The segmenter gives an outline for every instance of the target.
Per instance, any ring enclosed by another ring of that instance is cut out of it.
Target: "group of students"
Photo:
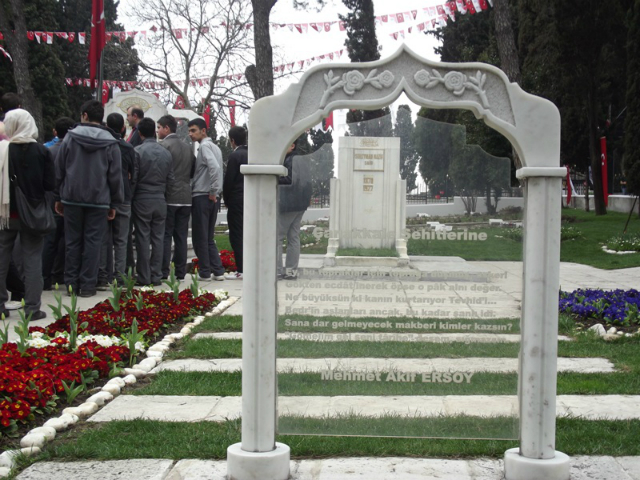
[[[189,137],[200,145],[196,157],[189,145],[176,136],[177,120],[168,114],[154,122],[135,106],[128,109],[126,118],[133,131],[125,141],[123,137],[126,130],[123,116],[117,113],[110,114],[103,125],[104,106],[92,99],[81,106],[81,122],[74,125],[73,119],[61,118],[55,124],[56,142],[47,147],[37,143],[38,131],[33,117],[18,106],[5,109],[5,140],[0,143],[0,313],[9,316],[7,282],[17,275],[24,281],[24,311],[34,320],[47,316],[40,308],[42,290],[63,279],[66,290],[90,298],[114,280],[120,280],[134,264],[137,285],[160,285],[163,278],[167,278],[172,260],[178,279],[186,275],[188,227],[191,217],[193,246],[199,261],[199,275],[201,279],[225,280],[224,271],[213,236],[224,186],[232,222],[242,224],[243,178],[239,175],[223,180],[223,164],[221,151],[207,135],[207,124],[200,118],[188,122]],[[24,229],[18,217],[15,198],[17,185],[32,202],[44,202],[48,195],[54,201],[57,229],[45,237]],[[246,131],[236,126],[229,133],[235,151],[230,158],[231,165],[246,163]],[[241,232],[232,239],[239,271],[227,277],[237,279],[242,277]],[[23,271],[9,274],[16,245],[22,253],[16,262]],[[137,250],[134,263],[133,242]],[[175,247],[171,256],[171,241]]]
[[[0,313],[9,317],[7,284],[18,276],[24,286],[24,309],[33,321],[47,316],[40,310],[42,290],[64,281],[66,291],[90,298],[115,280],[121,280],[134,266],[137,285],[158,285],[169,276],[171,262],[178,280],[187,274],[187,243],[189,224],[191,219],[193,248],[198,258],[199,278],[205,280],[243,279],[243,223],[244,181],[240,166],[248,163],[247,134],[243,127],[231,127],[228,138],[234,151],[229,156],[225,175],[221,150],[207,135],[207,124],[199,118],[188,122],[188,135],[199,146],[196,157],[193,148],[176,135],[177,120],[168,114],[155,121],[144,117],[144,111],[136,106],[127,109],[127,122],[132,129],[130,135],[124,140],[126,129],[123,115],[111,113],[103,124],[104,106],[92,99],[82,105],[80,124],[67,117],[57,119],[54,131],[55,139],[44,146],[36,142],[38,131],[33,117],[17,103],[4,111],[5,140],[0,143]],[[278,237],[281,254],[283,239],[287,238],[286,264],[279,255],[278,276],[287,279],[296,278],[300,251],[299,234],[302,217],[311,200],[311,182],[307,162],[294,162],[296,144],[292,144],[285,158],[288,174],[279,179],[280,191]],[[56,215],[56,230],[45,237],[25,230],[18,219],[15,197],[17,185],[32,202],[52,201]],[[226,275],[214,238],[214,230],[223,197],[226,206],[231,247],[234,252],[237,270]],[[19,261],[11,262],[16,246],[22,250]]]

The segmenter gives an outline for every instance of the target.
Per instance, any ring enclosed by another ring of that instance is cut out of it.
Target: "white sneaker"
[[[9,301],[5,302],[5,309],[8,310],[17,310],[22,308],[22,303],[17,301]]]
[[[243,278],[243,273],[237,272],[233,273],[230,273],[224,276],[225,279],[230,280],[242,280]]]
[[[212,276],[211,278],[216,281],[224,281],[226,277],[225,275],[221,275],[217,276],[213,275]]]

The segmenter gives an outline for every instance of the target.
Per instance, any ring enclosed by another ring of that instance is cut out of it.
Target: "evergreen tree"
[[[399,168],[401,178],[406,180],[406,192],[408,193],[415,189],[417,176],[416,169],[418,158],[413,142],[414,132],[414,127],[411,115],[411,108],[407,105],[400,105],[398,109],[394,129],[394,136],[400,137],[400,170]]]
[[[466,143],[466,132],[464,127],[442,121],[437,121],[419,116],[416,121],[413,139],[413,144],[420,159],[419,166],[420,174],[431,192],[445,191],[446,196],[452,191],[452,184],[448,176],[455,155],[460,155]],[[456,112],[443,110],[443,112]]]
[[[311,129],[309,133],[312,142],[310,159],[313,191],[313,196],[327,196],[330,192],[330,180],[334,175],[334,154],[332,146],[333,140],[331,131],[324,132],[320,129]]]
[[[627,88],[626,95],[627,109],[624,127],[625,131],[624,138],[624,156],[623,171],[626,178],[628,193],[635,195],[640,195],[640,70],[640,0],[635,1],[629,16],[629,26],[627,48]]]
[[[478,61],[500,67],[500,58],[494,25],[494,10],[488,10],[479,15],[464,15],[456,17],[456,22],[448,23],[446,27],[429,33],[442,41],[441,46],[435,50],[440,55],[443,62],[474,62]],[[441,122],[464,125],[466,132],[466,136],[468,144],[477,144],[484,150],[494,156],[514,158],[510,142],[503,136],[495,130],[487,126],[484,122],[477,120],[471,112],[466,110],[435,110],[421,109],[417,115]],[[513,169],[512,176],[512,183],[517,183]]]
[[[90,39],[88,34],[86,45],[81,45],[77,38],[72,42],[54,36],[52,45],[45,42],[27,41],[26,47],[27,73],[34,92],[34,101],[23,98],[23,105],[37,120],[41,139],[46,140],[52,137],[52,130],[56,119],[62,116],[70,116],[79,120],[79,110],[82,103],[93,96],[94,89],[83,87],[66,87],[65,78],[85,78],[89,76],[89,62],[87,58]],[[25,0],[22,12],[25,18],[27,31],[57,31],[90,33],[91,15],[91,2],[83,0]],[[136,55],[130,39],[123,44],[109,41],[103,52],[105,79],[135,80],[137,72]],[[16,85],[14,70],[9,61],[0,63],[0,89],[2,93],[24,89],[23,81],[18,82],[21,86]],[[116,23],[117,5],[114,0],[104,0],[106,23],[107,30],[124,30],[123,26]]]
[[[555,10],[560,50],[560,62],[570,66],[563,71],[571,85],[570,91],[563,92],[563,96],[576,105],[586,119],[586,136],[593,178],[595,209],[597,215],[606,214],[602,182],[599,140],[608,116],[608,110],[619,111],[624,99],[626,76],[624,55],[618,53],[624,50],[627,37],[624,19],[632,0],[617,0],[604,3],[596,0],[587,0],[578,8],[559,1],[555,6]]]
[[[343,0],[344,5],[348,7],[351,11],[345,16],[340,15],[340,19],[345,22],[347,37],[345,44],[351,62],[368,62],[378,60],[380,57],[377,38],[375,30],[375,20],[373,0]],[[391,137],[392,127],[389,108],[385,108],[377,110],[352,110],[347,113],[347,121],[351,135],[360,136]]]
[[[52,131],[56,119],[62,116],[68,116],[70,112],[67,103],[67,88],[65,84],[65,74],[63,65],[60,59],[62,42],[57,38],[49,46],[43,38],[42,43],[34,41],[27,42],[29,76],[35,92],[36,97],[41,109],[42,121],[38,126],[41,139],[47,140],[53,137]],[[60,31],[59,25],[56,21],[58,6],[56,0],[31,0],[24,3],[24,14],[28,30],[39,31]],[[20,90],[15,82],[14,76],[6,62],[1,62],[0,67],[0,75],[3,92]],[[34,112],[23,99],[24,106],[37,119],[39,114]]]

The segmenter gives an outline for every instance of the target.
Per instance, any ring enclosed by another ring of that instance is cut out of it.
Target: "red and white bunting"
[[[0,51],[4,56],[4,57],[9,59],[12,63],[12,58],[10,54],[2,47],[0,45]]]
[[[455,13],[456,9],[460,14],[474,14],[493,6],[493,0],[450,0],[439,5],[423,7],[422,11],[427,18],[427,22],[436,23],[442,25],[442,17],[446,16],[450,21],[455,21]],[[303,34],[309,33],[309,26],[318,33],[327,33],[332,31],[334,25],[338,25],[338,31],[346,31],[346,23],[342,21],[331,21],[327,22],[295,23],[269,23],[274,30],[287,28],[292,32]],[[27,38],[31,41],[35,41],[41,44],[52,44],[55,37],[73,42],[77,39],[80,44],[86,44],[86,32],[55,32],[27,31]],[[418,10],[409,10],[411,11],[399,12],[376,16],[375,21],[378,26],[390,22],[398,24],[418,19]],[[128,39],[146,39],[148,30],[138,31],[117,31],[105,32],[107,40],[117,40],[122,43]],[[206,35],[210,33],[212,28],[231,28],[226,22],[221,22],[220,25],[193,27],[191,31],[199,30],[201,34]],[[183,39],[187,37],[189,29],[185,28],[178,28],[170,30],[175,39]],[[154,25],[148,29],[154,33],[165,30]],[[253,23],[245,23],[241,28],[253,28]],[[0,31],[0,41],[4,38]]]

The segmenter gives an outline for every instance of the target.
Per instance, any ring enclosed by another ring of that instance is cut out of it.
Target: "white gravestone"
[[[189,121],[196,118],[203,118],[191,110],[183,109],[178,110],[171,108],[167,108],[154,94],[135,89],[128,91],[123,91],[116,94],[105,106],[104,120],[110,113],[120,113],[126,120],[127,110],[131,107],[136,107],[141,108],[144,112],[145,116],[156,121],[163,116],[169,114],[180,120]]]
[[[339,166],[338,179],[331,179],[331,193],[330,236],[325,265],[334,265],[336,252],[339,248],[396,249],[400,258],[408,262],[406,247],[406,241],[403,237],[406,220],[406,181],[399,178],[400,138],[350,137],[340,137],[339,142]]]

